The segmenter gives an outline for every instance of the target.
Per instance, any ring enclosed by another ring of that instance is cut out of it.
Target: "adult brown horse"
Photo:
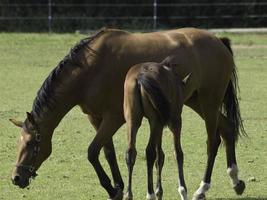
[[[147,199],[156,199],[153,188],[153,167],[156,160],[157,176],[157,186],[156,195],[158,200],[162,200],[163,192],[161,180],[161,174],[164,162],[164,154],[161,147],[162,145],[162,135],[164,126],[168,126],[173,134],[173,138],[176,158],[178,166],[179,176],[179,192],[182,200],[187,200],[187,194],[183,171],[183,154],[180,140],[181,128],[181,119],[182,109],[184,102],[183,94],[186,82],[187,82],[190,75],[186,76],[183,81],[180,78],[176,72],[176,66],[172,65],[168,66],[164,60],[162,63],[149,62],[136,65],[129,70],[126,76],[124,87],[124,114],[127,126],[128,142],[128,148],[126,154],[126,161],[128,168],[128,187],[125,196],[125,200],[133,199],[132,188],[132,174],[137,154],[136,147],[136,138],[137,132],[142,122],[142,118],[145,117],[148,119],[150,127],[150,135],[148,144],[146,149],[147,169],[147,178],[148,188]]]
[[[124,187],[117,163],[112,138],[113,134],[120,128],[125,121],[123,114],[123,85],[126,74],[130,67],[138,63],[150,61],[158,62],[169,55],[177,55],[178,72],[183,77],[191,72],[192,76],[185,90],[185,103],[197,112],[205,121],[208,134],[208,159],[206,171],[201,185],[195,194],[195,199],[201,199],[209,187],[213,165],[220,141],[219,133],[226,143],[227,167],[237,193],[241,194],[245,187],[243,182],[238,179],[235,152],[235,144],[241,125],[237,99],[235,93],[234,63],[232,54],[222,41],[206,31],[192,28],[174,30],[151,33],[131,33],[119,30],[108,29],[102,30],[91,37],[84,39],[72,49],[69,53],[50,74],[41,87],[33,104],[32,111],[28,114],[24,122],[13,120],[14,124],[22,128],[19,144],[16,165],[12,174],[13,183],[23,188],[27,186],[31,177],[35,176],[38,169],[51,153],[51,140],[54,130],[67,112],[76,105],[79,105],[88,116],[97,133],[88,149],[88,159],[94,167],[101,184],[107,191],[111,199],[122,199],[122,191]],[[114,187],[99,161],[99,153],[103,146],[104,151],[111,170],[114,182]],[[225,105],[233,106],[231,112],[218,112],[226,90],[233,90]]]

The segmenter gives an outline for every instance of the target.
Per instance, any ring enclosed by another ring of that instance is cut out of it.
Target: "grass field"
[[[87,148],[95,133],[84,114],[76,107],[68,113],[54,133],[53,142],[53,152],[49,159],[43,164],[39,171],[39,175],[31,184],[29,189],[22,190],[12,185],[10,179],[16,155],[16,142],[20,131],[7,120],[11,118],[24,119],[26,111],[30,111],[37,91],[46,77],[74,44],[85,35],[74,34],[10,34],[0,33],[0,200],[26,199],[39,200],[63,199],[68,200],[95,200],[106,199],[107,195],[100,185],[93,168],[87,160]],[[267,35],[242,34],[238,35],[227,34],[233,41],[236,64],[239,72],[239,80],[241,91],[241,110],[246,130],[249,136],[241,138],[237,146],[237,154],[241,178],[246,181],[247,188],[243,196],[238,197],[231,188],[229,179],[226,173],[226,163],[224,147],[222,146],[219,150],[212,178],[212,186],[207,195],[207,199],[226,199],[230,200],[241,199],[246,200],[267,199],[267,68]],[[191,110],[184,108],[183,115],[182,142],[185,155],[185,174],[190,198],[198,186],[203,175],[206,161],[206,134],[203,121]],[[169,131],[165,130],[163,142],[163,146],[166,156],[166,160],[163,172],[164,199],[169,200],[179,199],[177,191],[177,169],[173,154],[172,137]],[[139,133],[137,141],[138,154],[133,177],[133,190],[136,200],[145,199],[146,191],[146,168],[144,152],[148,136],[148,126],[145,120]],[[126,183],[127,177],[127,170],[124,157],[127,142],[124,125],[115,136],[114,141],[120,168]],[[109,172],[107,164],[101,153],[101,161]]]

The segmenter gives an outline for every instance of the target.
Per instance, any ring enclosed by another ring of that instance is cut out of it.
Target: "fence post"
[[[153,7],[153,30],[156,30],[157,28],[157,0],[154,0]]]
[[[52,11],[51,4],[51,0],[48,0],[48,30],[50,34],[52,30],[52,26],[51,28],[52,24]]]

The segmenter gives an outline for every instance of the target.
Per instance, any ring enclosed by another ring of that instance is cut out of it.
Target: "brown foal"
[[[150,136],[148,144],[146,148],[147,170],[148,186],[147,199],[152,200],[156,199],[153,187],[153,167],[156,160],[157,176],[157,182],[156,195],[158,200],[162,200],[163,191],[161,181],[161,173],[164,162],[164,154],[161,147],[162,141],[162,133],[164,126],[168,126],[173,134],[174,144],[179,174],[179,190],[181,197],[183,200],[187,199],[186,188],[183,171],[183,154],[180,141],[181,125],[181,115],[184,102],[183,91],[188,75],[182,82],[176,72],[175,66],[167,66],[164,61],[161,63],[147,63],[139,64],[131,68],[127,74],[124,86],[124,114],[127,126],[128,140],[128,148],[126,154],[126,161],[128,168],[128,187],[125,196],[125,200],[133,199],[132,188],[132,173],[135,162],[137,152],[135,147],[137,131],[141,125],[142,119],[144,116],[148,119],[150,127]]]

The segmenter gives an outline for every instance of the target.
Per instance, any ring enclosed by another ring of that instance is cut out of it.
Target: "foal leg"
[[[135,162],[137,153],[135,143],[136,145],[136,135],[138,130],[141,125],[142,120],[143,116],[143,108],[141,103],[141,99],[140,92],[135,81],[135,84],[128,84],[128,81],[126,85],[125,83],[124,102],[124,115],[126,122],[127,129],[128,143],[128,148],[126,152],[126,156],[125,157],[128,170],[128,184],[127,191],[124,196],[124,200],[129,200],[133,199],[132,186],[132,175],[133,169]]]
[[[205,199],[205,194],[208,190],[210,187],[211,177],[214,164],[218,149],[219,146],[221,141],[220,138],[218,130],[217,132],[217,127],[219,110],[218,106],[210,104],[206,101],[202,101],[204,105],[202,105],[203,116],[204,116],[206,128],[208,136],[207,145],[207,150],[208,158],[205,173],[202,181],[197,191],[194,193],[193,200],[196,200]]]
[[[156,193],[155,191],[158,200],[162,200],[163,192],[162,184],[161,180],[161,176],[163,165],[164,165],[165,155],[162,149],[162,135],[161,138],[158,138],[159,141],[157,146],[156,149],[156,164],[157,174],[157,178]]]
[[[112,138],[104,145],[104,153],[110,167],[112,174],[115,188],[119,190],[117,191],[123,191],[124,187],[124,185],[120,172],[117,162],[114,146]],[[102,121],[102,119],[98,117],[90,115],[88,115],[88,118],[91,123],[97,132]]]
[[[171,123],[170,126],[169,126],[173,134],[174,145],[175,149],[175,153],[178,167],[179,179],[179,184],[178,191],[180,195],[182,200],[187,200],[187,189],[184,178],[183,165],[184,157],[181,145],[180,137],[181,133],[181,117],[178,117],[178,119]]]
[[[146,148],[147,169],[147,182],[148,186],[147,191],[147,199],[150,200],[155,200],[156,198],[153,187],[153,168],[156,158],[156,148],[158,144],[159,138],[163,137],[162,136],[163,129],[163,125],[157,120],[153,121],[149,121],[150,125],[150,136],[148,144]]]
[[[244,181],[240,180],[238,177],[238,170],[236,158],[235,149],[235,142],[236,144],[235,134],[232,132],[234,131],[226,117],[221,114],[220,113],[219,119],[219,123],[218,127],[220,134],[222,137],[224,141],[226,149],[227,165],[227,173],[230,177],[234,189],[237,194],[240,195],[244,192],[245,188],[245,184]]]
[[[126,152],[126,162],[128,170],[128,185],[126,194],[124,195],[124,199],[127,200],[131,200],[133,199],[132,186],[132,175],[133,169],[135,162],[137,153],[135,145],[136,143],[136,135],[139,127],[140,127],[142,119],[142,117],[140,117],[135,120],[134,119],[132,124],[130,121],[127,121],[128,137],[128,148]]]
[[[108,193],[110,197],[110,199],[115,200],[121,200],[122,198],[122,192],[118,190],[111,185],[111,181],[104,170],[99,160],[99,154],[102,147],[109,142],[113,135],[123,123],[124,121],[123,116],[106,115],[102,120],[102,121],[97,131],[97,133],[93,140],[88,149],[88,159],[93,166],[95,170],[100,181],[100,183],[105,189]]]

